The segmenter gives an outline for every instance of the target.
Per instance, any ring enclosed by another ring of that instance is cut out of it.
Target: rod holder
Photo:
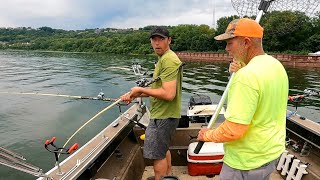
[[[301,180],[302,176],[309,173],[306,170],[307,166],[306,164],[302,164],[300,160],[293,157],[295,156],[291,154],[288,154],[288,152],[286,149],[282,154],[280,158],[279,162],[276,169],[279,171],[282,169],[281,174],[283,176],[287,176],[286,179],[287,180]]]

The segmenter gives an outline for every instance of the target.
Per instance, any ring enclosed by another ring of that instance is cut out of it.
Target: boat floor
[[[188,175],[188,171],[187,166],[173,166],[172,169],[173,175],[178,177],[181,180],[205,180],[209,179],[214,180],[219,180],[219,176],[217,175],[213,177],[201,176],[192,176]],[[151,166],[146,166],[142,178],[142,180],[146,180],[150,177],[154,176],[153,167]],[[275,180],[283,180],[283,179],[280,174],[276,171],[274,171],[271,175],[270,179]]]

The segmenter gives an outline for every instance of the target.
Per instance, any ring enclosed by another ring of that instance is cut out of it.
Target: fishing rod
[[[6,154],[11,156],[15,158],[17,158],[21,160],[26,160],[23,156],[19,154],[6,149],[2,147],[0,147],[0,153],[2,154]]]
[[[44,177],[47,179],[52,179],[41,171],[43,170],[38,167],[33,165],[26,162],[25,163],[26,159],[21,155],[9,150],[2,147],[0,147],[0,164],[17,170],[33,175],[37,177]]]
[[[79,128],[71,135],[63,146],[64,149],[65,147],[74,136],[83,128],[92,121],[109,109],[118,104],[121,100],[120,97],[119,99],[99,112],[91,118]],[[141,80],[136,82],[139,87],[146,87],[150,85],[155,82],[159,81],[161,79],[159,75],[158,77],[150,81],[149,81],[146,79]],[[131,92],[127,92],[126,94],[130,93]]]
[[[28,95],[46,96],[61,97],[80,99],[100,100],[105,101],[116,101],[98,113],[88,121],[69,137],[67,141],[62,148],[55,145],[54,143],[56,139],[54,136],[51,140],[46,140],[44,147],[50,152],[55,154],[56,165],[58,168],[58,173],[62,174],[59,163],[59,156],[62,154],[71,154],[74,150],[78,149],[78,144],[76,143],[69,148],[64,148],[68,143],[80,130],[97,117],[112,107],[118,104],[118,106],[121,99],[104,98],[104,92],[100,92],[97,97],[83,96],[78,96],[58,94],[39,93],[29,92],[0,92],[0,94]],[[43,177],[47,179],[53,179],[45,174],[40,168],[26,162],[26,158],[19,154],[4,148],[0,146],[0,164],[17,170],[23,172],[33,175],[37,177]],[[160,79],[160,77],[150,81],[143,79],[136,81],[137,85],[142,87],[146,87]],[[132,121],[142,127],[144,126],[136,121]]]
[[[84,99],[93,100],[110,101],[116,101],[116,99],[110,98],[108,98],[104,97],[104,93],[102,92],[99,93],[96,97],[88,96],[77,96],[73,95],[55,94],[44,93],[30,92],[0,92],[0,94],[4,94],[19,95],[28,95],[43,96],[60,97],[76,99]]]
[[[108,98],[104,96],[104,94],[101,89],[101,91],[96,97],[90,96],[83,96],[73,95],[55,94],[46,93],[30,92],[10,92],[6,91],[0,92],[0,94],[23,95],[28,95],[43,96],[60,97],[76,99],[85,99],[92,100],[111,101],[116,101],[117,99],[112,98]],[[132,69],[129,68],[112,66],[107,68],[108,69],[117,69],[130,71],[133,70],[134,74],[138,76],[146,76],[150,77],[150,75],[147,70],[143,73],[142,72],[142,68],[140,64],[138,63],[133,63],[132,65]],[[142,83],[142,84],[147,82],[149,81],[144,78],[143,78],[135,82],[139,85],[137,86],[144,87],[140,85],[137,83]]]
[[[229,88],[234,78],[235,74],[234,71],[231,75],[231,76],[228,83],[227,84],[225,91],[224,91],[220,101],[219,102],[207,126],[207,128],[212,129],[215,122],[221,110],[226,99]],[[268,0],[270,1],[262,0],[261,1],[259,7],[259,11],[255,20],[255,21],[259,23],[264,12],[265,14],[270,5],[274,0]],[[197,154],[199,153],[201,149],[204,144],[204,141],[199,141],[195,149],[194,148],[194,153]]]
[[[68,149],[65,148],[66,146],[75,135],[82,129],[87,125],[94,120],[99,116],[111,108],[116,105],[121,101],[122,101],[121,98],[118,99],[110,105],[105,108],[101,111],[99,112],[87,121],[80,127],[69,137],[61,149],[52,143],[57,139],[54,137],[50,140],[46,140],[45,144],[45,148],[49,151],[55,154],[55,161],[56,159],[55,166],[57,167],[59,175],[63,174],[60,167],[59,158],[61,154],[71,154],[73,150],[79,149],[78,148],[78,143],[76,143],[71,147]],[[158,81],[161,79],[159,75],[158,77],[150,81],[149,81],[146,79],[144,79],[136,81],[137,85],[140,87],[146,87],[157,81]],[[145,129],[146,127],[142,124],[137,121],[132,121],[132,122]],[[48,146],[50,145],[55,148],[53,149],[49,149]],[[126,94],[130,93],[131,92],[127,92]]]

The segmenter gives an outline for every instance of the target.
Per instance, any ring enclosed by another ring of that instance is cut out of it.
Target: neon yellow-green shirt
[[[247,65],[236,72],[228,93],[228,103],[225,118],[232,122],[249,125],[249,129],[241,139],[224,144],[225,151],[224,162],[231,167],[240,170],[248,170],[257,168],[269,162],[278,158],[285,149],[286,121],[286,115],[288,92],[288,78],[285,69],[279,61],[271,56],[267,55],[261,55],[253,58]]]
[[[151,119],[158,119],[177,118],[181,118],[181,103],[182,81],[182,66],[181,68],[182,63],[176,54],[172,50],[168,50],[167,52],[160,57],[156,65],[153,76],[154,79],[160,76],[161,79],[151,85],[151,88],[156,89],[162,87],[162,82],[168,82],[176,79],[176,94],[175,98],[171,101],[161,100],[150,96],[150,103],[151,107],[150,111],[151,115]]]

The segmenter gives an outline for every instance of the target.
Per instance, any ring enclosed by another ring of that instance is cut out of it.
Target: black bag
[[[205,95],[196,94],[196,95],[191,96],[189,102],[189,110],[193,109],[195,105],[207,105],[212,104],[211,98],[209,96]],[[194,116],[190,118],[191,123],[204,123],[207,119],[207,121],[211,119],[211,116],[205,117]]]
[[[206,95],[197,94],[192,96],[191,95],[189,102],[189,109],[193,109],[194,106],[199,105],[205,105],[212,104],[211,98],[210,97]]]

